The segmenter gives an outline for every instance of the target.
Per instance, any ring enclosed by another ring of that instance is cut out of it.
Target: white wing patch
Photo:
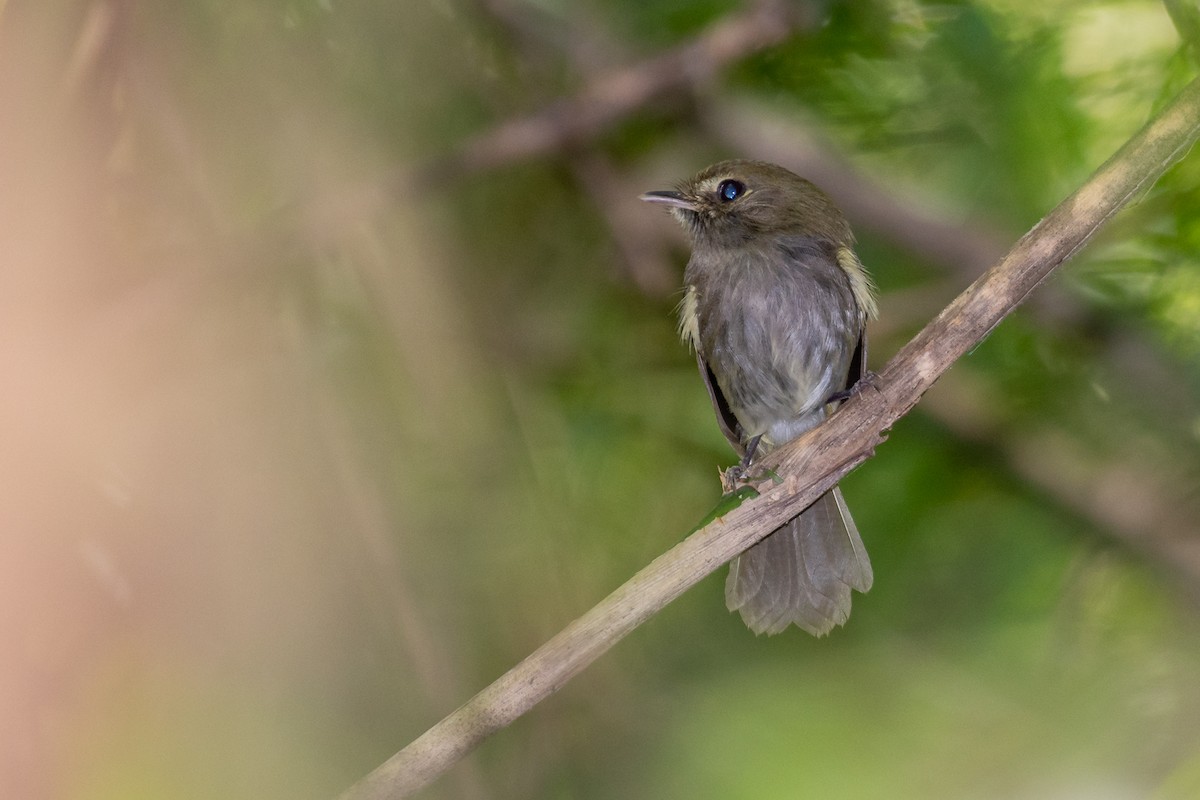
[[[844,246],[839,248],[836,254],[838,263],[848,276],[852,293],[860,309],[868,320],[876,318],[878,312],[875,296],[875,287],[869,275],[853,250]]]
[[[681,339],[695,350],[699,350],[699,330],[697,289],[693,286],[688,284],[683,298],[678,307],[679,316],[678,329]]]

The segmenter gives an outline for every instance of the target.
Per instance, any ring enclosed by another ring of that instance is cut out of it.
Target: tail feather
[[[731,611],[739,611],[746,624],[757,633],[777,634],[793,624],[820,637],[847,620],[851,609],[851,589],[866,593],[873,581],[873,572],[864,546],[839,490],[835,487],[806,510],[734,560],[726,584],[726,602]]]

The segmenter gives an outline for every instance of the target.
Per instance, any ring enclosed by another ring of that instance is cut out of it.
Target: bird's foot
[[[723,493],[728,494],[737,490],[741,486],[758,478],[750,475],[751,464],[759,446],[762,436],[761,434],[753,437],[747,444],[745,451],[739,463],[720,472]]]
[[[877,373],[867,370],[854,385],[847,389],[835,393],[826,400],[826,405],[841,403],[859,394],[868,389],[873,389],[879,392],[879,376]]]

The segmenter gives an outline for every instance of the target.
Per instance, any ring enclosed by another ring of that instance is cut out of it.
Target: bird
[[[691,245],[678,312],[679,336],[693,349],[720,428],[742,460],[734,472],[745,474],[756,460],[821,423],[866,373],[866,322],[877,315],[874,283],[855,252],[855,240],[848,221],[827,195],[809,181],[780,166],[755,160],[728,160],[711,165],[673,189],[645,192],[641,200],[666,206],[685,229]],[[793,624],[817,637],[848,621],[852,590],[867,593],[874,579],[868,554],[838,486],[732,561],[725,587],[726,604],[757,634],[778,634]]]

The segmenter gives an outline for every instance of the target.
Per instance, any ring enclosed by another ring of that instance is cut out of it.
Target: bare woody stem
[[[1001,261],[989,269],[933,320],[884,367],[873,384],[853,397],[826,423],[772,454],[770,463],[785,480],[780,485],[761,485],[762,496],[743,504],[672,548],[482,691],[349,789],[342,800],[376,800],[406,796],[425,786],[496,731],[502,729],[559,688],[634,629],[703,578],[804,509],[858,464],[870,457],[886,432],[958,358],[975,346],[1059,266],[1087,242],[1119,210],[1144,191],[1189,150],[1200,135],[1200,80],[1196,80],[1110,159],[1086,183],[1025,235]]]

